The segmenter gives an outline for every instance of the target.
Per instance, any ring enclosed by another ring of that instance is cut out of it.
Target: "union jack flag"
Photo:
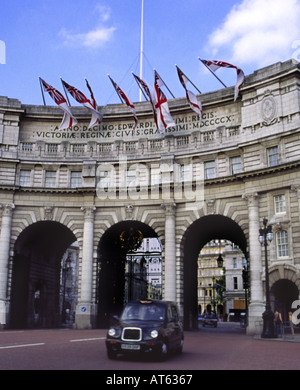
[[[87,88],[89,89],[92,101],[91,99],[91,101],[94,109],[97,110],[97,104],[95,99],[94,96],[93,92],[87,79],[84,80],[86,80]]]
[[[133,73],[132,73],[135,79],[137,80],[138,84],[142,86],[144,91],[148,97],[150,101],[152,108],[154,120],[158,128],[156,109],[155,108],[155,103],[154,103],[152,94],[147,84],[139,77]]]
[[[89,89],[91,93],[92,101],[87,98],[81,91],[74,87],[69,84],[63,80],[61,80],[63,85],[71,95],[78,103],[82,104],[86,107],[92,111],[92,116],[91,121],[89,125],[89,129],[90,128],[97,124],[100,124],[102,119],[102,114],[99,114],[101,113],[97,111],[97,106],[96,102],[92,93],[92,91],[87,81],[86,79],[86,81]]]
[[[41,81],[43,86],[44,90],[49,93],[49,94],[56,104],[59,105],[63,103],[66,103],[66,100],[62,94],[56,89],[50,85],[46,83],[43,79],[40,78]]]
[[[202,106],[200,102],[199,103],[196,97],[192,92],[188,90],[186,85],[188,81],[187,77],[185,75],[177,65],[176,66],[177,70],[179,79],[186,92],[186,97],[192,110],[196,112],[199,116],[201,121],[202,111]]]
[[[112,78],[108,75],[108,76],[112,83],[117,93],[121,100],[122,101],[129,107],[133,114],[135,123],[133,130],[136,128],[138,121],[136,114],[135,107],[128,98],[121,88],[116,84]]]
[[[87,103],[91,103],[87,97],[79,90],[62,80],[63,85],[64,85],[67,90],[77,102],[83,104]]]
[[[66,100],[62,94],[60,92],[40,78],[40,81],[45,91],[48,92],[51,97],[54,101],[64,112],[64,116],[60,126],[59,129],[60,130],[71,127],[78,123],[77,119],[73,116],[69,106],[68,105]]]
[[[134,74],[133,75],[138,82],[143,88],[146,94],[149,98],[150,102],[153,102],[153,98],[150,90],[147,84],[140,78]]]
[[[235,90],[234,101],[237,99],[241,85],[243,84],[245,78],[244,73],[241,69],[236,66],[229,63],[223,61],[211,60],[207,61],[207,60],[200,59],[202,63],[212,71],[214,72],[218,70],[218,69],[222,67],[225,68],[231,68],[236,69],[237,73],[237,81],[235,86]]]

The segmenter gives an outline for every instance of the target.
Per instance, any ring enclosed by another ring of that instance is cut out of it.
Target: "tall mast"
[[[144,20],[143,22],[144,16],[144,0],[141,0],[142,4],[141,9],[141,34],[140,51],[140,79],[144,78],[143,77],[143,28]],[[139,99],[141,103],[142,100],[142,91],[140,89]]]

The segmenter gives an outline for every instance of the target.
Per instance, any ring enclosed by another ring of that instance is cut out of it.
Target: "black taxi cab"
[[[106,345],[108,358],[112,359],[116,359],[118,354],[139,353],[145,353],[152,354],[163,360],[172,352],[182,352],[184,339],[183,327],[179,317],[178,307],[175,303],[167,301],[145,300],[130,302],[125,306],[120,317],[115,317],[115,324],[108,329],[106,340]]]

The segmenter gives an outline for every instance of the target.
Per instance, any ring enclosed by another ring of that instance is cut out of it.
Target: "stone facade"
[[[117,267],[118,251],[107,250],[113,237],[131,226],[142,229],[144,236],[157,236],[163,245],[163,295],[165,299],[177,300],[187,329],[194,327],[197,311],[197,257],[201,248],[212,239],[225,238],[240,246],[248,260],[250,271],[249,333],[255,332],[264,312],[264,257],[258,238],[263,217],[267,217],[275,234],[275,239],[269,246],[270,266],[270,283],[275,286],[279,280],[287,280],[300,289],[300,177],[299,173],[300,129],[300,110],[299,63],[292,60],[261,69],[246,77],[238,101],[233,103],[233,87],[200,95],[203,107],[203,122],[189,109],[185,98],[169,100],[169,107],[177,126],[169,129],[164,136],[157,133],[148,102],[136,104],[139,125],[134,134],[132,117],[124,105],[112,105],[101,108],[104,115],[102,124],[88,131],[89,113],[84,107],[72,107],[72,111],[79,121],[78,125],[65,131],[57,131],[63,114],[55,107],[25,105],[14,99],[0,97],[0,325],[9,327],[14,321],[28,327],[32,308],[31,297],[39,285],[43,284],[45,310],[56,310],[55,298],[51,300],[60,266],[57,261],[72,242],[77,240],[79,247],[78,288],[79,300],[76,312],[76,327],[84,328],[97,326],[102,297],[107,292],[102,289],[98,274],[105,271],[104,263],[99,267],[100,259],[107,253],[105,262]],[[23,314],[17,311],[22,302],[26,307]],[[46,318],[45,327],[53,324]]]

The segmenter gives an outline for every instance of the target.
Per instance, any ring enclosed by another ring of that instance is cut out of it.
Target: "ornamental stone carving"
[[[275,123],[277,120],[276,116],[277,112],[277,106],[275,98],[274,98],[270,92],[270,91],[265,92],[265,96],[262,101],[261,108],[261,112],[263,120],[262,124],[265,126],[268,126]]]

